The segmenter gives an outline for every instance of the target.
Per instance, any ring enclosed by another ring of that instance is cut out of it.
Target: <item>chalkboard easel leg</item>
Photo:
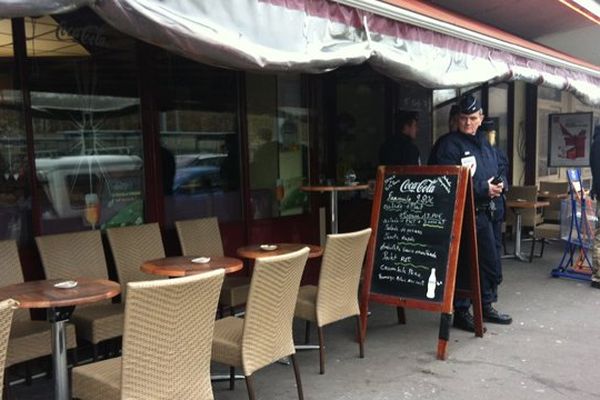
[[[406,322],[405,311],[403,307],[396,307],[398,322],[398,324],[405,324]]]
[[[440,324],[438,345],[437,352],[437,358],[440,360],[446,360],[447,356],[447,348],[449,337],[450,326],[452,315],[446,313],[442,313],[440,317]]]

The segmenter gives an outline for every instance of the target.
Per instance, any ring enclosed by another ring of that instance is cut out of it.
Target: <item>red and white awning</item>
[[[600,68],[475,22],[453,16],[444,19],[440,9],[406,0],[337,0],[102,0],[94,2],[90,0],[32,0],[26,1],[0,0],[1,16],[35,15],[52,12],[51,5],[59,12],[87,4],[106,21],[124,33],[201,62],[224,67],[255,70],[320,73],[345,65],[367,62],[383,73],[393,78],[415,81],[426,87],[441,88],[468,86],[488,82],[516,79],[572,92],[585,103],[600,106]]]

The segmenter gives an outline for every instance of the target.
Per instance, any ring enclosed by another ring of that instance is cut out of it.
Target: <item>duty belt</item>
[[[475,209],[477,214],[483,213],[487,215],[491,218],[493,218],[496,211],[496,206],[494,202],[492,201],[488,201],[490,202],[482,203],[477,203]]]

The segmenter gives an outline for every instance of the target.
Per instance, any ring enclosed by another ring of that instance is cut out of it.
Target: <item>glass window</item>
[[[489,87],[488,96],[488,117],[496,119],[496,140],[499,147],[506,155],[507,154],[508,114],[507,115],[508,107],[508,84],[503,83]]]
[[[5,57],[0,58],[0,200],[0,240],[12,239],[20,241],[31,237],[30,229],[31,211],[30,194],[28,190],[28,163],[25,130],[23,120],[24,115],[21,91],[16,88],[15,81],[16,75],[14,58],[11,57],[13,45],[10,20],[0,20],[0,39],[2,43],[0,50]]]
[[[27,51],[31,61],[30,83],[37,176],[41,195],[43,233],[49,233],[139,224],[143,223],[143,168],[139,102],[134,40],[112,29],[87,8],[75,12],[37,19],[26,18]]]
[[[335,137],[336,173],[335,178],[339,184],[344,182],[346,173],[350,170],[354,171],[359,182],[364,182],[375,178],[376,171],[379,164],[379,151],[386,138],[386,112],[385,77],[366,66],[341,68],[336,74],[337,113]],[[352,197],[359,194],[350,192],[347,196]]]
[[[436,106],[449,100],[453,99],[457,97],[459,92],[457,89],[441,89],[439,90],[433,90],[433,105]]]
[[[308,210],[308,196],[299,189],[308,180],[309,172],[308,153],[309,143],[308,120],[308,109],[303,105],[301,79],[299,75],[273,75],[247,74],[246,86],[247,92],[247,104],[249,159],[250,163],[249,167],[252,215],[256,219],[301,214]]]
[[[205,66],[160,50],[157,63],[159,96],[161,151],[166,220],[168,224],[178,220],[215,216],[222,221],[241,220],[240,161],[240,138],[237,120],[238,116],[237,79],[234,71]]]

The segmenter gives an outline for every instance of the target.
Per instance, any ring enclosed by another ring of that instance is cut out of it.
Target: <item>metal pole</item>
[[[331,191],[331,233],[336,234],[338,233],[338,213],[337,204],[338,206],[337,197],[337,192],[335,189]]]
[[[66,320],[52,321],[52,344],[53,364],[53,368],[55,383],[55,399],[60,400],[70,400],[66,353],[65,324]]]

